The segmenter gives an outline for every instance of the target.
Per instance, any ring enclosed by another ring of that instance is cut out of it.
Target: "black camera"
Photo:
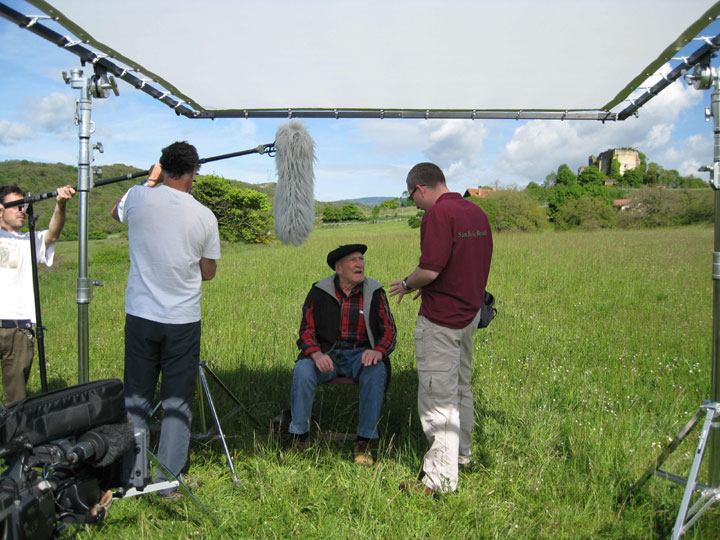
[[[103,521],[112,498],[112,488],[141,487],[147,483],[147,478],[138,476],[136,461],[146,458],[139,455],[141,446],[125,409],[122,382],[115,378],[71,387],[23,400],[0,412],[0,458],[4,459],[4,469],[0,476],[0,540],[43,539],[72,536],[81,525]]]

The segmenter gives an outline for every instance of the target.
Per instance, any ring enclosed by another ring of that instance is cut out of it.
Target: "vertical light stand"
[[[698,413],[689,424],[689,428],[693,427],[705,411],[705,419],[699,438],[698,445],[688,478],[685,483],[685,489],[673,530],[672,539],[678,540],[712,504],[720,502],[720,402],[720,303],[720,70],[711,66],[712,53],[708,53],[704,59],[696,65],[692,73],[684,74],[687,84],[698,90],[706,90],[712,87],[710,111],[706,111],[706,120],[713,119],[713,168],[704,167],[700,170],[710,173],[710,185],[714,192],[714,244],[712,269],[713,289],[712,352],[712,366],[710,400],[703,402]],[[697,478],[705,453],[709,447],[708,478],[708,486],[698,484]],[[695,493],[699,495],[691,506]],[[687,427],[683,437],[690,431]],[[678,442],[683,439],[678,437]]]
[[[94,130],[94,124],[91,120],[92,97],[107,98],[111,89],[118,95],[114,80],[96,65],[94,74],[84,77],[82,69],[73,69],[69,73],[63,72],[63,80],[72,87],[80,91],[80,98],[76,103],[75,123],[79,126],[79,135],[78,180],[76,189],[79,199],[78,242],[78,274],[76,290],[76,302],[78,306],[78,384],[89,382],[89,305],[93,295],[93,284],[101,285],[88,278],[88,204],[89,192],[92,187],[92,173],[89,165],[93,160],[90,138]]]
[[[704,61],[696,65],[694,71],[685,75],[686,82],[695,89],[704,90],[713,87],[711,95],[711,108],[709,113],[713,121],[713,165],[710,171],[710,184],[714,192],[714,244],[712,273],[713,285],[712,361],[712,369],[709,407],[715,406],[716,412],[715,419],[720,421],[717,417],[720,398],[720,68],[710,66],[712,55],[708,54]],[[708,446],[710,450],[709,475],[709,484],[716,489],[720,489],[720,428],[719,422],[713,422],[710,427]],[[709,120],[707,110],[705,120]]]
[[[706,120],[713,119],[714,146],[713,167],[702,167],[700,171],[710,173],[710,185],[714,191],[714,245],[712,270],[713,288],[712,352],[711,399],[703,402],[698,411],[682,430],[665,448],[657,459],[654,467],[647,469],[641,478],[630,489],[626,501],[637,493],[641,486],[653,475],[685,487],[684,493],[672,533],[672,539],[677,540],[714,504],[720,502],[720,321],[720,69],[711,67],[711,52],[695,66],[692,73],[684,74],[687,84],[698,90],[706,90],[714,87],[711,96],[711,108],[706,111]],[[660,468],[699,422],[704,413],[705,417],[688,479],[665,471]],[[708,486],[698,483],[697,479],[705,454],[709,448]]]

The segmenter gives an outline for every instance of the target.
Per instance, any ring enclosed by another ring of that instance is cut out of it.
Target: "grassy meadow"
[[[311,283],[329,274],[325,254],[341,243],[366,242],[366,273],[386,285],[409,274],[419,257],[419,232],[400,222],[316,229],[303,247],[224,245],[216,279],[203,285],[203,357],[263,426],[258,430],[242,412],[224,423],[241,487],[234,486],[219,443],[191,443],[189,474],[200,481],[194,492],[213,513],[216,524],[187,497],[173,503],[150,496],[115,501],[105,523],[81,531],[80,538],[328,538],[520,539],[669,538],[683,489],[658,478],[651,478],[634,500],[622,506],[624,493],[709,396],[711,365],[712,282],[711,278],[712,228],[704,227],[646,230],[497,235],[488,289],[496,296],[499,314],[489,328],[476,333],[473,381],[475,396],[474,464],[460,475],[459,492],[437,500],[400,495],[397,484],[416,476],[427,445],[417,418],[413,331],[418,305],[407,296],[401,305],[391,302],[399,334],[381,427],[380,457],[372,468],[357,467],[351,460],[351,443],[316,439],[307,453],[285,452],[270,432],[271,418],[287,406],[301,304]],[[104,282],[90,305],[90,378],[122,377],[125,280],[129,263],[125,238],[90,242],[90,278]],[[76,242],[58,244],[56,267],[41,274],[49,381],[52,389],[77,383]],[[315,414],[324,428],[355,427],[355,389],[322,388],[317,395]],[[715,505],[685,536],[697,539],[720,538],[720,505]],[[697,443],[697,427],[664,468],[686,477]],[[233,407],[218,388],[212,392],[222,413]],[[37,363],[29,389],[39,391]]]

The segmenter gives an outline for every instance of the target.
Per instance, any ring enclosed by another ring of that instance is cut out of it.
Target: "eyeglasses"
[[[3,205],[5,210],[13,210],[19,213],[20,212],[26,213],[29,205],[30,204],[26,203],[24,204],[20,204],[8,207],[6,207]],[[4,204],[1,201],[0,204]],[[11,202],[15,202],[13,201],[8,201]]]
[[[414,201],[413,197],[419,186],[427,186],[424,184],[417,184],[409,195],[408,198],[411,202],[415,202]]]

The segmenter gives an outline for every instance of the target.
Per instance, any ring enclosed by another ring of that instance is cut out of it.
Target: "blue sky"
[[[704,108],[709,106],[710,92],[693,90],[679,80],[641,109],[639,117],[616,123],[603,124],[595,121],[411,120],[302,120],[316,142],[315,199],[325,201],[374,196],[399,196],[405,188],[405,177],[410,167],[419,161],[433,161],[443,168],[453,191],[485,185],[523,188],[530,181],[542,182],[547,174],[565,162],[574,170],[587,163],[588,156],[612,147],[636,147],[665,168],[676,168],[683,174],[693,174],[699,166],[712,164],[712,123],[705,123]],[[78,164],[78,130],[74,123],[75,102],[79,94],[63,82],[61,72],[80,66],[76,56],[0,18],[0,161],[13,159]],[[91,142],[103,142],[105,154],[96,153],[94,165],[125,163],[146,169],[158,159],[160,148],[176,140],[187,140],[196,145],[202,158],[251,148],[274,141],[277,126],[285,120],[255,119],[193,120],[176,116],[168,107],[119,80],[120,97],[93,101],[92,116],[96,129]],[[276,180],[274,161],[271,157],[255,155],[206,164],[202,171],[257,184]],[[24,2],[5,2],[23,12]],[[34,7],[24,13],[36,13]]]

